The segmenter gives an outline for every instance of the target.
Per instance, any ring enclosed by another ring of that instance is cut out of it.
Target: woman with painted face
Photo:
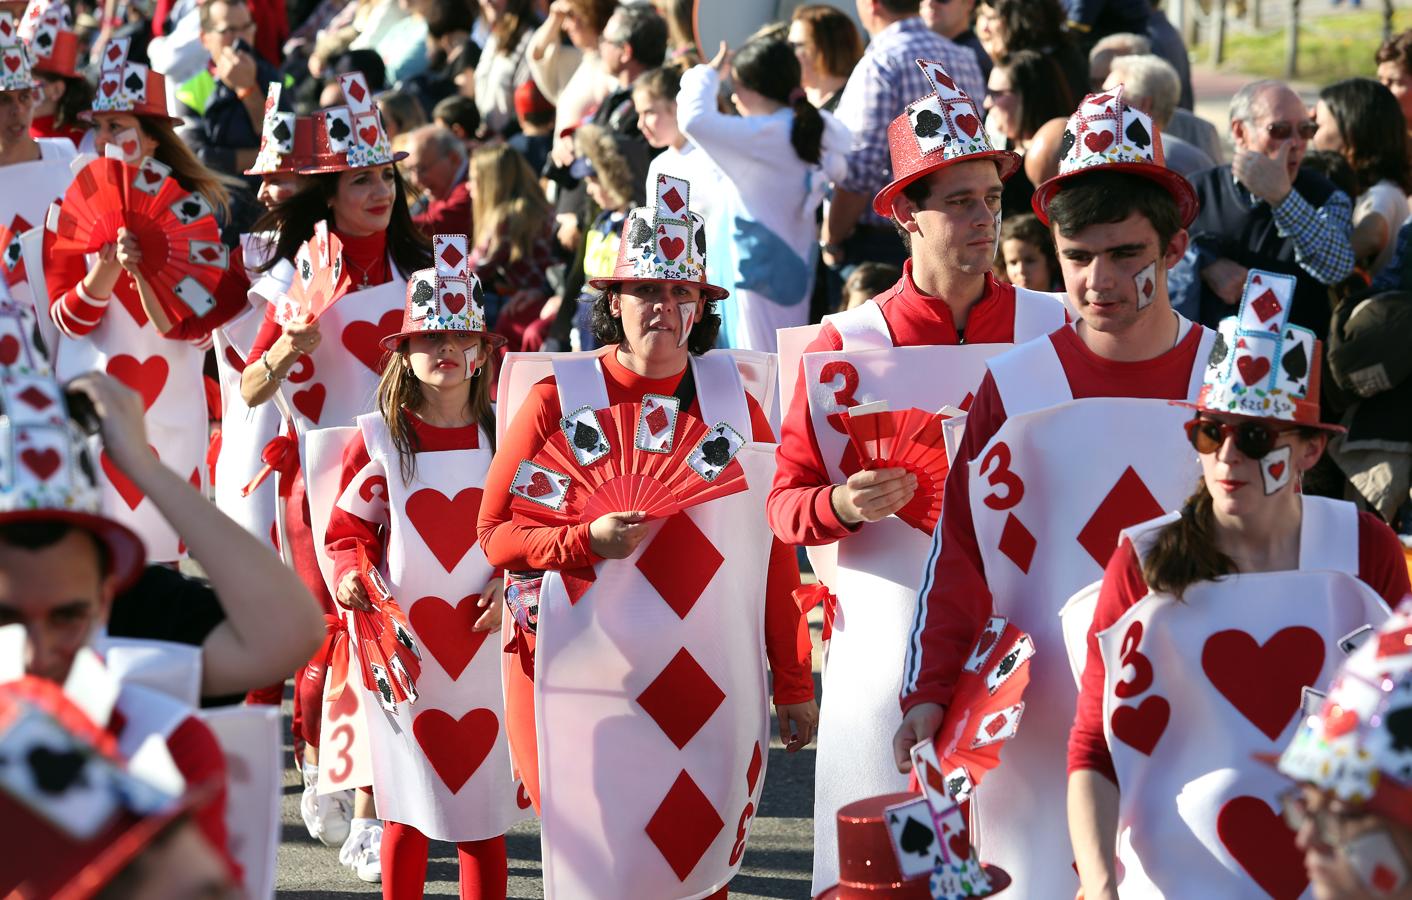
[[[1301,721],[1305,686],[1326,686],[1356,634],[1378,626],[1410,589],[1400,544],[1386,524],[1349,503],[1302,495],[1300,478],[1317,462],[1334,427],[1319,422],[1319,345],[1311,332],[1286,322],[1295,282],[1291,277],[1252,269],[1237,317],[1223,321],[1187,433],[1199,458],[1202,481],[1183,509],[1125,530],[1098,589],[1079,592],[1061,614],[1081,692],[1069,746],[1068,825],[1085,897],[1214,896],[1233,898],[1299,895],[1306,880],[1291,831],[1278,822],[1281,779],[1255,756],[1278,752]]]
[[[490,563],[507,569],[506,603],[518,657],[506,668],[507,728],[516,769],[542,815],[543,866],[550,892],[562,896],[697,896],[720,892],[737,870],[759,794],[769,731],[765,658],[774,672],[774,698],[788,752],[811,742],[818,716],[799,609],[791,597],[799,576],[792,552],[769,534],[763,508],[773,466],[772,431],[758,401],[745,390],[733,355],[711,350],[720,324],[715,305],[728,293],[706,281],[704,222],[688,207],[689,184],[670,178],[660,186],[654,205],[628,213],[614,271],[589,283],[598,291],[592,318],[603,351],[557,355],[547,364],[510,356],[500,378],[502,407],[515,412],[490,468],[479,518],[480,542]],[[631,468],[622,484],[636,484],[632,459],[652,461],[659,478],[713,479],[739,464],[747,487],[674,514],[645,514],[632,496],[618,501],[582,482],[556,488],[534,461],[562,433],[572,439],[581,474],[602,466]],[[590,498],[578,525],[546,525],[532,513],[574,501],[569,494]],[[681,853],[682,822],[712,816],[729,825]],[[690,440],[677,438],[695,427],[706,431]]]

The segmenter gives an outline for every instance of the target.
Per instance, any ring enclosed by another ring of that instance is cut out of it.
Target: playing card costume
[[[967,651],[992,615],[1003,615],[1032,635],[1037,650],[1024,729],[1007,750],[1006,763],[976,796],[982,808],[977,846],[1010,874],[1027,897],[1071,897],[1077,886],[1063,816],[1036,815],[1036,810],[1064,810],[1067,773],[1060,761],[1075,698],[1064,657],[1053,650],[1063,645],[1058,611],[1072,594],[1101,575],[1123,529],[1181,505],[1197,476],[1197,460],[1181,429],[1186,414],[1166,401],[1196,399],[1216,334],[1177,317],[1175,346],[1153,359],[1124,363],[1096,355],[1068,325],[991,359],[968,415],[960,450],[948,478],[941,519],[925,567],[902,680],[901,700],[904,712],[921,703],[948,704]],[[1142,124],[1143,116],[1113,94],[1088,97],[1067,125],[1079,140],[1070,142],[1057,177],[1065,182],[1108,168],[1151,179],[1170,190],[1185,220],[1185,193],[1150,156],[1134,161],[1135,147],[1113,139],[1114,122]],[[1098,161],[1091,158],[1095,146],[1112,152]],[[1087,141],[1097,128],[1108,140]],[[1106,119],[1089,112],[1098,103]]]
[[[552,358],[552,376],[531,387],[527,397],[500,396],[500,409],[519,409],[496,453],[480,514],[481,541],[487,556],[538,595],[537,623],[519,615],[513,634],[519,652],[506,666],[507,714],[514,763],[541,812],[545,890],[548,897],[705,897],[720,891],[738,870],[763,784],[769,732],[765,656],[771,663],[776,704],[804,703],[814,696],[807,654],[799,643],[801,615],[791,596],[799,577],[788,548],[770,538],[762,511],[772,467],[771,430],[757,401],[745,393],[734,359],[725,351],[689,356],[682,334],[683,372],[655,380],[635,373],[618,360],[617,349]],[[591,550],[589,528],[599,501],[620,512],[639,508],[601,497],[614,489],[592,481],[594,466],[628,466],[633,470],[615,480],[634,491],[678,485],[656,514],[642,543],[625,559],[600,559]],[[632,258],[640,243],[628,234],[617,274],[601,286],[628,289],[641,280],[700,285],[708,300],[724,292],[705,282],[704,265],[684,271],[666,259],[652,266]],[[744,488],[697,503],[715,480],[743,475]],[[683,455],[680,440],[701,422],[712,432]],[[542,524],[578,507],[575,493],[588,495],[575,524]],[[566,455],[557,475],[546,464],[550,450]],[[633,212],[624,228],[655,216],[650,208]],[[696,307],[681,305],[687,329]]]
[[[1344,656],[1340,640],[1366,626],[1378,626],[1409,589],[1397,538],[1378,519],[1346,502],[1303,496],[1297,570],[1231,574],[1189,585],[1180,598],[1146,585],[1142,566],[1162,531],[1180,519],[1176,512],[1127,529],[1106,571],[1089,629],[1071,632],[1070,656],[1086,660],[1069,753],[1069,768],[1096,770],[1119,785],[1118,856],[1122,869],[1120,891],[1146,895],[1201,894],[1226,897],[1301,896],[1308,879],[1291,833],[1278,816],[1278,796],[1288,784],[1256,757],[1277,752],[1299,725],[1304,687],[1324,689]],[[1287,323],[1293,278],[1252,269],[1238,315],[1221,324],[1221,345],[1211,358],[1197,410],[1255,417],[1274,423],[1318,424],[1318,380],[1276,384],[1286,355],[1319,352],[1311,334]],[[1263,468],[1291,469],[1288,447],[1279,447],[1260,459]],[[1277,480],[1242,490],[1292,490],[1289,476],[1279,471]],[[1253,378],[1253,359],[1273,362],[1271,378]],[[1271,356],[1260,355],[1268,340]]]
[[[897,285],[860,307],[827,317],[796,365],[786,333],[781,336],[784,377],[797,385],[788,403],[768,510],[774,534],[788,543],[819,547],[837,542],[837,570],[831,573],[816,560],[815,569],[832,592],[829,638],[815,787],[814,891],[838,879],[834,813],[854,799],[905,789],[906,776],[897,773],[889,744],[901,718],[895,700],[901,677],[901,652],[911,622],[931,527],[893,518],[852,528],[838,520],[831,503],[831,489],[868,464],[848,437],[845,421],[849,408],[884,400],[896,414],[912,408],[934,417],[945,405],[966,410],[982,378],[986,360],[1015,344],[1050,332],[1065,323],[1064,305],[1054,296],[1002,284],[987,273],[983,295],[969,310],[963,338],[954,325],[951,309],[942,299],[926,295],[914,284],[910,259]],[[1019,167],[1014,153],[992,150],[979,127],[975,105],[936,63],[917,61],[936,89],[894,120],[889,132],[895,179],[875,198],[875,209],[891,216],[893,199],[906,185],[962,161],[993,160],[1003,178]],[[939,429],[932,431],[930,462],[917,469],[919,502],[939,500],[948,465]]]

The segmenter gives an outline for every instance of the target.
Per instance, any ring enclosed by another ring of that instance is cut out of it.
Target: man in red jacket
[[[414,217],[414,222],[427,234],[472,234],[472,200],[469,190],[469,172],[465,146],[451,131],[439,125],[427,125],[416,129],[409,136],[408,155],[401,168],[410,174],[415,186],[426,195],[428,205],[425,211]]]

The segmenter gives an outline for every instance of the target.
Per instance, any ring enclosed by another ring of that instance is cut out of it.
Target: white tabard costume
[[[1064,647],[1059,611],[1076,591],[1101,577],[1122,529],[1181,505],[1199,478],[1199,465],[1182,426],[1192,413],[1165,400],[1103,397],[1075,400],[1053,341],[1041,338],[991,361],[990,370],[1008,418],[969,467],[971,516],[995,613],[1032,635],[1036,650],[1019,733],[1006,747],[1001,764],[975,792],[980,824],[976,845],[987,861],[1006,869],[1023,897],[1072,899],[1078,887],[1063,811],[1066,805],[1066,747],[1077,698]],[[1200,338],[1185,399],[1196,400],[1215,333],[1207,330]]]
[[[1149,593],[1097,636],[1106,671],[1103,705],[1104,731],[1121,788],[1118,853],[1124,872],[1119,888],[1124,897],[1292,898],[1310,896],[1301,856],[1279,814],[1278,795],[1290,789],[1290,781],[1253,755],[1278,753],[1289,741],[1301,707],[1301,690],[1306,684],[1324,690],[1344,655],[1337,640],[1367,623],[1377,627],[1390,613],[1380,596],[1359,578],[1359,529],[1356,507],[1346,502],[1304,497],[1298,570],[1228,576],[1191,586],[1180,601],[1168,594]],[[1175,513],[1129,530],[1139,559],[1146,553],[1158,529],[1177,518]],[[1113,692],[1126,683],[1124,699]]]
[[[372,754],[373,789],[380,817],[413,826],[431,839],[454,842],[480,840],[498,836],[529,814],[520,807],[505,736],[499,633],[470,630],[481,610],[475,604],[493,572],[477,541],[474,524],[491,455],[488,435],[480,434],[480,448],[418,453],[415,479],[407,485],[401,477],[398,453],[380,413],[368,413],[356,419],[371,461],[355,476],[337,502],[340,508],[366,521],[387,524],[382,570],[390,591],[406,614],[422,657],[415,702],[398,703],[396,714],[385,712],[371,691],[363,694]],[[349,687],[363,683],[355,665],[350,667]],[[363,491],[370,482],[384,486],[382,492]]]
[[[694,507],[652,527],[652,532],[629,558],[598,563],[594,583],[576,603],[570,601],[558,572],[543,577],[538,621],[534,687],[542,809],[543,871],[547,898],[701,898],[717,891],[737,873],[762,786],[769,739],[769,706],[764,645],[765,592],[771,539],[763,508],[773,473],[773,445],[748,442],[738,455],[750,489]],[[703,421],[729,423],[744,436],[753,433],[744,391],[730,355],[716,352],[690,360]],[[607,390],[595,358],[579,358],[554,362],[561,409],[608,407]],[[686,565],[707,558],[720,561],[696,581],[672,581]],[[674,539],[655,545],[664,528],[676,531]],[[674,598],[670,606],[648,575]]]
[[[838,598],[825,668],[815,780],[813,889],[816,893],[838,882],[836,812],[844,805],[868,796],[905,791],[909,777],[896,771],[890,741],[902,718],[898,703],[904,650],[931,537],[894,516],[868,525],[837,543],[837,566],[827,585]],[[833,483],[842,483],[859,468],[845,433],[831,424],[835,416],[858,404],[887,399],[893,411],[912,407],[935,411],[945,405],[964,406],[982,380],[987,360],[1014,346],[1006,343],[894,347],[881,307],[871,301],[846,312],[826,317],[842,337],[841,351],[804,353],[802,361],[813,433]],[[1047,333],[1064,324],[1064,307],[1052,295],[1016,289],[1014,335],[1021,342]]]
[[[8,278],[10,295],[17,301],[30,304],[35,313],[45,351],[52,352],[57,340],[57,328],[49,318],[47,291],[44,281],[42,243],[45,220],[50,205],[63,197],[74,177],[71,165],[78,155],[68,138],[39,138],[40,160],[0,166],[0,180],[5,184],[0,193],[0,227],[10,228],[14,236],[21,236],[25,278]],[[0,247],[0,252],[10,253],[10,247]],[[12,269],[7,258],[6,272]]]

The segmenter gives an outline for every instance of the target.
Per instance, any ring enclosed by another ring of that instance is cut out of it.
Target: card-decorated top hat
[[[1114,89],[1086,96],[1075,113],[1069,118],[1061,142],[1061,155],[1058,174],[1043,182],[1032,196],[1032,206],[1039,219],[1049,225],[1048,204],[1069,179],[1096,171],[1120,171],[1144,177],[1161,185],[1176,201],[1184,228],[1191,224],[1200,209],[1194,188],[1182,175],[1166,166],[1160,135],[1147,114],[1129,104],[1123,97],[1123,85],[1117,85]]]
[[[33,59],[33,70],[67,78],[83,77],[78,70],[78,38],[72,26],[70,10],[64,0],[30,0],[19,25],[19,36],[29,45]]]
[[[706,239],[704,218],[690,209],[690,185],[686,180],[661,173],[656,184],[655,206],[633,208],[625,220],[614,269],[611,275],[589,280],[590,287],[601,290],[628,282],[687,283],[698,285],[707,300],[719,300],[729,296],[729,290],[708,283],[706,273]]]
[[[404,317],[399,331],[382,339],[384,349],[395,350],[401,341],[416,334],[456,332],[479,335],[496,347],[506,344],[506,338],[487,329],[485,319],[483,290],[478,276],[469,270],[467,259],[467,235],[434,235],[433,242],[434,267],[413,272],[407,283]]]
[[[873,202],[874,211],[880,216],[892,217],[892,201],[907,185],[933,172],[955,163],[992,158],[997,164],[1002,180],[1007,179],[1018,170],[1021,160],[1015,152],[993,149],[983,126],[983,116],[974,101],[962,91],[939,63],[918,59],[917,63],[933,88],[933,92],[913,102],[889,125],[888,138],[892,162],[893,180],[876,195]]]
[[[259,150],[252,166],[244,172],[245,175],[294,174],[312,162],[311,158],[301,156],[295,151],[301,144],[306,151],[312,150],[314,121],[310,117],[279,110],[282,86],[279,82],[270,82],[264,112]]]
[[[181,119],[168,115],[165,79],[161,74],[152,71],[145,65],[128,61],[130,37],[110,39],[100,63],[99,78],[91,109],[80,114],[80,119],[91,120],[95,115],[120,113],[163,120],[175,125],[181,124]]]
[[[21,39],[14,16],[7,12],[0,12],[0,91],[18,91],[33,88],[35,84],[32,74],[33,59],[30,47]]]
[[[295,132],[294,154],[310,161],[299,170],[301,174],[324,174],[387,164],[406,158],[407,152],[393,153],[380,113],[362,72],[351,72],[338,76],[346,105],[329,108],[313,114],[313,127],[304,143]]]
[[[1320,422],[1320,343],[1311,331],[1288,322],[1296,281],[1295,277],[1252,268],[1249,272],[1237,315],[1222,320],[1208,362],[1204,382],[1196,404],[1181,404],[1205,411],[1269,419],[1340,432],[1346,430],[1339,426]]]

